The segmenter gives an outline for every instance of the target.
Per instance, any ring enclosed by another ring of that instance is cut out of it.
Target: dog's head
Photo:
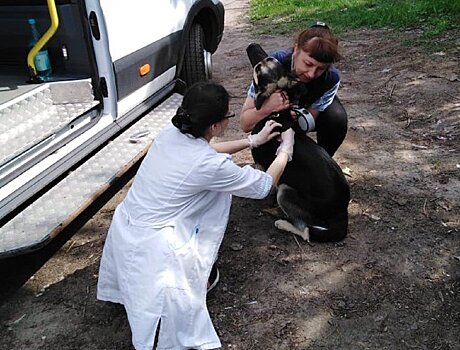
[[[253,70],[253,80],[256,94],[255,97],[255,105],[257,110],[259,110],[266,99],[275,91],[289,85],[287,77],[282,66],[279,61],[272,57],[267,57],[256,64]]]
[[[305,88],[305,85],[295,78],[290,73],[286,73],[284,68],[279,61],[272,57],[268,57],[257,63],[253,70],[253,79],[255,90],[255,105],[257,110],[259,110],[264,102],[271,94],[277,90],[282,90],[286,92],[290,99],[300,93],[304,92]]]
[[[291,88],[295,83],[295,79],[291,79],[286,73],[281,63],[274,58],[269,56],[259,44],[251,43],[246,50],[253,69],[253,81],[256,95],[255,98],[255,103],[256,109],[260,109],[264,101],[275,91],[279,89],[285,90]]]
[[[253,43],[248,46],[246,50],[253,69],[253,80],[255,91],[255,105],[257,110],[259,110],[264,102],[271,94],[277,90],[283,90],[290,94],[296,86],[301,85],[298,80],[293,77],[291,73],[286,71],[281,63],[273,57],[271,57],[263,50],[259,44],[255,44]]]

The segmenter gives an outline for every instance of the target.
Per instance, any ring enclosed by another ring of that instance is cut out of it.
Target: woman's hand
[[[277,90],[269,96],[269,98],[262,104],[262,108],[261,109],[268,115],[272,113],[282,111],[290,107],[290,102],[288,97],[286,93],[280,90]]]
[[[282,133],[281,132],[281,137],[282,141],[277,150],[276,152],[277,156],[279,152],[284,152],[288,155],[289,161],[292,160],[293,151],[294,143],[294,136],[295,134],[292,128],[289,128],[289,129]]]
[[[282,125],[274,120],[268,120],[263,128],[259,133],[251,135],[248,136],[249,144],[251,149],[259,146],[263,144],[280,135],[280,132],[273,132],[273,129],[277,127],[281,127]]]

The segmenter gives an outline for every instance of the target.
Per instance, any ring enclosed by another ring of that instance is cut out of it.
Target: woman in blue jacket
[[[257,123],[272,113],[281,111],[293,106],[306,109],[307,113],[302,117],[307,119],[309,127],[306,132],[317,131],[317,143],[324,148],[328,154],[332,157],[344,140],[347,132],[347,114],[337,95],[340,83],[340,76],[335,64],[341,57],[338,51],[338,41],[333,35],[327,25],[322,22],[318,22],[309,28],[301,32],[296,39],[293,47],[276,51],[270,55],[280,62],[286,72],[290,72],[305,85],[304,93],[290,100],[284,92],[276,91],[263,103],[260,109],[255,108],[255,91],[253,83],[249,88],[248,95],[242,108],[240,119],[240,125],[243,131],[248,132],[252,131]]]

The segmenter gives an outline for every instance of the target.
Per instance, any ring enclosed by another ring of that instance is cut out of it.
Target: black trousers
[[[326,108],[323,112],[321,112],[316,120],[317,142],[321,147],[325,149],[328,154],[332,157],[344,140],[347,132],[347,114],[338,97],[336,95],[331,105]]]

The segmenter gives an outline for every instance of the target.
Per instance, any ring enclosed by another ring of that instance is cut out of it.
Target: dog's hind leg
[[[278,220],[275,224],[276,227],[299,235],[305,240],[309,241],[309,230],[307,225],[312,222],[312,219],[306,208],[305,200],[300,197],[295,189],[285,184],[281,184],[278,188],[277,195],[277,201],[280,207],[288,218],[289,222],[285,220]]]
[[[309,233],[309,228],[305,227],[303,231],[302,231],[297,228],[287,220],[280,219],[280,220],[275,221],[275,227],[281,230],[285,231],[301,236],[305,241],[310,242]]]

